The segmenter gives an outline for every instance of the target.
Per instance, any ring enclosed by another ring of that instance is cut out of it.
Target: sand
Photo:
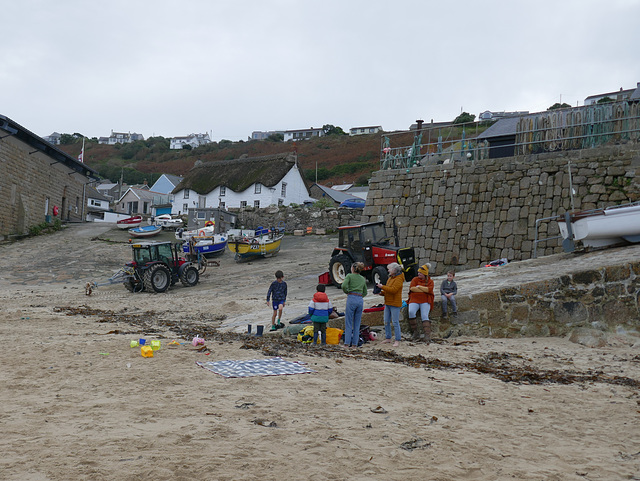
[[[334,237],[287,238],[281,253],[275,257],[237,265],[227,253],[193,288],[177,287],[163,294],[130,294],[120,285],[99,287],[90,297],[83,291],[87,280],[104,280],[130,257],[129,246],[120,242],[125,236],[106,226],[73,226],[61,232],[0,246],[0,297],[3,307],[0,322],[1,439],[0,480],[92,479],[222,480],[287,479],[330,480],[452,480],[599,480],[640,479],[640,351],[636,338],[611,336],[604,348],[590,348],[558,338],[496,339],[454,338],[430,344],[404,342],[397,348],[375,342],[353,352],[340,347],[310,347],[272,335],[258,340],[242,334],[248,324],[267,323],[271,316],[263,297],[276,269],[283,269],[291,290],[285,321],[303,313],[320,273],[325,272]],[[276,355],[308,365],[315,374],[227,379],[197,366],[198,361],[261,359]],[[162,340],[162,348],[151,358],[144,358],[129,342],[140,337]],[[188,341],[198,331],[206,333],[206,350],[197,351]],[[344,299],[335,288],[327,290],[331,299],[343,309]]]

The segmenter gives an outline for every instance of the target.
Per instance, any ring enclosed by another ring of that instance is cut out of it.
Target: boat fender
[[[199,229],[198,236],[203,237],[206,235],[205,231],[201,229],[200,231]]]
[[[183,237],[183,233],[184,229],[183,228],[180,228],[177,230],[177,234],[179,238],[182,238]]]

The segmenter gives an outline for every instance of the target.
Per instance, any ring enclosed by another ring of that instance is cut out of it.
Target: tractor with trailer
[[[199,276],[210,262],[199,259],[193,261],[180,257],[181,244],[161,241],[146,241],[131,244],[133,260],[120,269],[109,279],[103,283],[87,283],[85,290],[87,295],[91,295],[93,289],[100,286],[123,283],[124,287],[131,292],[164,292],[179,281],[186,287],[195,286],[199,281]]]
[[[416,275],[417,263],[414,249],[410,247],[399,247],[397,228],[394,221],[394,234],[395,246],[391,242],[391,238],[387,234],[384,222],[374,222],[350,226],[343,226],[338,228],[339,237],[338,246],[333,250],[329,265],[329,272],[330,280],[336,287],[340,287],[347,274],[351,272],[351,265],[355,262],[362,262],[365,266],[363,275],[368,276],[371,282],[385,284],[388,277],[387,265],[396,262],[401,266],[405,274],[406,279],[411,279]]]

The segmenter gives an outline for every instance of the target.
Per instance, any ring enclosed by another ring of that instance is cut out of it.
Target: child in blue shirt
[[[271,331],[275,331],[279,328],[283,328],[284,325],[281,321],[282,315],[286,300],[287,294],[287,285],[284,279],[283,271],[279,270],[275,273],[276,280],[271,283],[268,291],[266,301],[269,306],[271,298],[273,310],[271,325]],[[277,316],[277,325],[276,322],[276,314]]]

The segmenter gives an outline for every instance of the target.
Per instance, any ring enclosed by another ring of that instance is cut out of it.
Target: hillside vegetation
[[[127,144],[106,145],[97,143],[97,139],[86,139],[84,159],[88,166],[96,170],[104,178],[116,183],[122,175],[125,184],[153,183],[162,174],[185,175],[198,160],[204,161],[229,160],[245,156],[254,157],[297,151],[299,164],[307,180],[327,185],[350,183],[365,185],[373,172],[380,168],[380,156],[382,136],[389,133],[379,133],[354,136],[335,134],[294,142],[285,142],[274,140],[262,140],[236,141],[222,140],[193,149],[169,150],[169,138],[155,137]],[[75,157],[79,156],[82,146],[81,137],[75,137],[65,134],[67,139],[72,138],[71,143],[60,145],[60,149]],[[413,132],[392,134],[392,147],[409,146],[415,141]],[[446,140],[451,141],[462,136],[461,125],[447,129]],[[423,144],[427,142],[426,132],[421,140]],[[433,142],[437,139],[435,135],[427,137]],[[479,131],[476,125],[475,132]]]

